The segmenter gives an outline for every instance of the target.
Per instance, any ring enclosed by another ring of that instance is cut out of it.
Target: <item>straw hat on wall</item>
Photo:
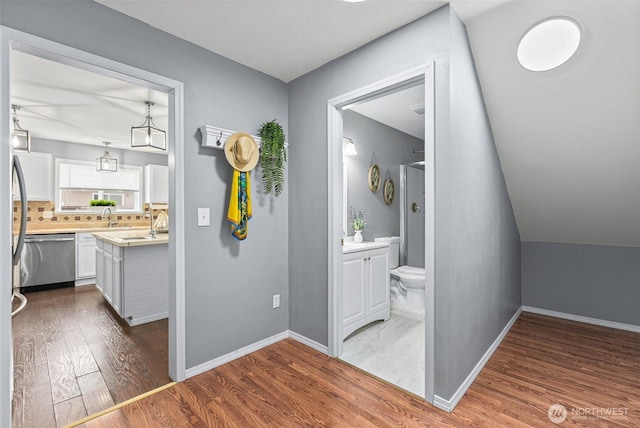
[[[239,171],[246,172],[250,171],[254,169],[259,159],[259,150],[256,142],[250,134],[243,132],[236,132],[227,139],[224,146],[224,150],[226,158],[230,165],[235,169]]]

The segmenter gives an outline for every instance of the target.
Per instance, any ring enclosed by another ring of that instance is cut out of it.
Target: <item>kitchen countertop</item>
[[[66,227],[43,229],[37,229],[33,230],[27,229],[26,234],[29,235],[52,234],[71,233],[87,233],[113,231],[138,231],[149,230],[149,226],[136,226],[134,227],[129,226],[125,227],[114,227],[110,228],[106,227]],[[14,231],[14,235],[18,233],[17,231]]]
[[[92,233],[96,238],[120,247],[133,247],[155,245],[168,244],[169,238],[168,233],[158,233],[156,238],[148,238],[149,228],[129,228],[129,230],[112,230],[116,228],[105,231],[97,231]]]

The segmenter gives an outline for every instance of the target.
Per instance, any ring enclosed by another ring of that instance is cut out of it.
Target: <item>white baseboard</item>
[[[256,351],[287,338],[291,338],[324,354],[328,354],[328,347],[323,345],[297,333],[287,330],[234,351],[186,370],[186,379],[207,371],[249,354]]]
[[[129,326],[135,326],[168,318],[170,313],[164,312],[162,313],[155,314],[143,317],[139,317],[132,319],[126,318],[125,320]]]
[[[460,400],[464,395],[498,347],[522,312],[523,308],[521,306],[516,312],[500,334],[489,348],[451,398],[452,399],[447,400],[437,395],[434,395],[433,405],[447,412],[452,412]]]
[[[322,353],[328,356],[328,347],[312,340],[295,332],[289,330],[289,337],[303,344],[312,348],[317,351]]]
[[[80,279],[76,279],[74,284],[77,288],[77,286],[82,286],[91,285],[95,284],[95,277],[91,277],[91,278]]]
[[[593,318],[577,315],[560,312],[549,310],[526,306],[522,306],[523,311],[552,317],[601,326],[617,329],[640,333],[640,326]]]
[[[207,371],[224,364],[251,353],[289,337],[289,332],[287,331],[282,332],[226,354],[214,359],[200,364],[185,371],[186,379]]]

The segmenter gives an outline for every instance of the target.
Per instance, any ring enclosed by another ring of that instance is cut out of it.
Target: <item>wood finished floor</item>
[[[105,427],[283,427],[306,426],[353,427],[531,427],[576,426],[640,427],[640,334],[593,326],[525,313],[519,319],[452,414],[448,414],[371,377],[339,360],[330,358],[290,339],[285,340],[192,378],[164,391],[136,402],[85,424],[88,428]],[[616,418],[593,418],[572,414],[572,409],[623,408],[627,414]],[[547,415],[549,406],[556,403],[566,406],[569,413],[567,421],[560,425],[551,423]]]
[[[28,303],[24,311],[13,319],[14,355],[14,392],[12,406],[12,428],[39,428],[63,426],[168,383],[167,319],[130,328],[114,313],[93,285],[27,293]]]

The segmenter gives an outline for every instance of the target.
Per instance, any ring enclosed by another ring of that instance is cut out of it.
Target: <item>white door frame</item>
[[[169,94],[169,127],[167,135],[169,143],[168,163],[169,167],[170,229],[169,258],[170,262],[169,269],[170,304],[169,311],[169,375],[173,380],[180,381],[185,379],[185,287],[184,192],[184,166],[183,97],[183,83],[178,81],[19,31],[0,25],[0,167],[0,203],[0,242],[4,242],[0,247],[0,287],[5,288],[4,296],[0,301],[0,413],[0,426],[10,426],[12,378],[11,357],[12,353],[11,306],[8,291],[12,278],[11,250],[13,221],[12,210],[11,181],[9,172],[12,159],[12,146],[10,142],[10,119],[11,115],[10,84],[10,69],[11,51],[16,50],[132,83],[164,92]]]
[[[328,293],[329,328],[328,335],[328,351],[330,356],[337,357],[342,354],[342,257],[341,239],[343,234],[342,204],[343,200],[343,172],[342,168],[343,144],[343,124],[342,111],[352,105],[366,99],[375,98],[424,81],[425,91],[425,133],[424,138],[425,160],[425,253],[426,278],[425,301],[425,399],[433,404],[434,392],[435,368],[435,237],[435,87],[434,63],[428,63],[332,99],[327,102],[328,136],[327,152],[328,160],[328,276],[329,280]]]

